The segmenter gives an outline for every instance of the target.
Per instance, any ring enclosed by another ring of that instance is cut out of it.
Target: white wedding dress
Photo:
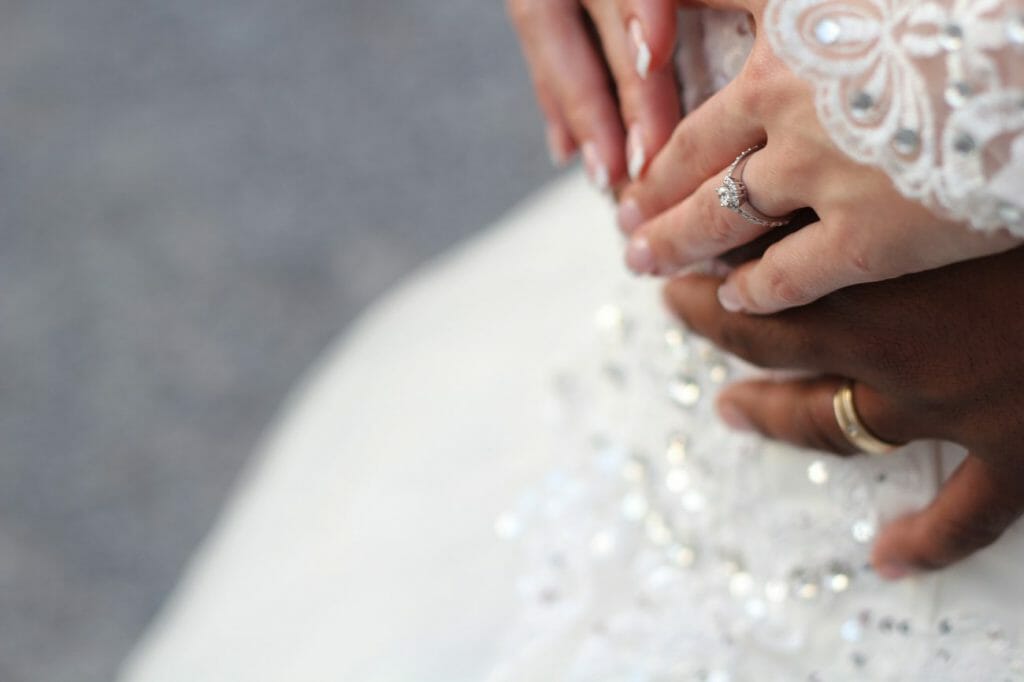
[[[284,417],[166,608],[125,666],[124,681],[331,680],[350,682],[611,682],[867,680],[1024,680],[1024,530],[1016,525],[994,546],[943,572],[885,584],[867,566],[870,543],[885,520],[927,503],[963,454],[954,446],[919,442],[887,458],[836,458],[730,432],[715,417],[712,402],[718,386],[751,371],[680,328],[660,310],[657,286],[624,276],[609,206],[573,174],[541,192],[479,237],[419,274],[370,312],[295,394]],[[980,17],[1005,10],[1000,44],[988,24],[977,50],[1017,60],[1019,6],[979,0],[944,4],[783,0],[771,5],[773,40],[788,62],[817,83],[821,117],[843,150],[890,173],[901,190],[948,214],[971,217],[977,228],[1020,227],[1022,77],[1018,68],[985,91],[1011,112],[987,102],[967,118],[913,88],[935,76],[935,54],[921,47],[921,70],[895,38],[911,27],[935,27],[944,52],[969,51]],[[707,14],[703,21],[707,48],[719,66],[709,87],[718,87],[739,60],[734,17]],[[866,119],[876,104],[899,115]],[[963,59],[972,69],[985,61],[976,55]]]

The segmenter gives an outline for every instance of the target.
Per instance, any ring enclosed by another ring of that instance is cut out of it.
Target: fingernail
[[[639,20],[634,17],[629,21],[628,28],[630,35],[636,51],[635,66],[636,71],[641,79],[646,79],[648,75],[652,57],[650,49],[645,38],[643,28]]]
[[[719,287],[717,294],[720,304],[727,312],[738,312],[742,311],[744,306],[740,299],[738,290],[732,281],[727,281]]]
[[[643,216],[636,201],[631,198],[626,198],[619,206],[617,210],[617,219],[620,229],[624,234],[629,235],[639,227],[644,221]]]
[[[731,428],[737,431],[748,432],[755,430],[752,423],[743,411],[741,411],[734,403],[725,402],[719,405],[719,414],[723,421]]]
[[[631,127],[627,137],[627,147],[628,169],[629,177],[634,181],[638,180],[641,176],[646,164],[646,155],[642,131],[640,125],[635,125]]]
[[[582,148],[582,152],[585,168],[589,178],[593,185],[602,192],[606,192],[609,188],[609,175],[607,167],[601,160],[596,145],[592,142],[586,142]]]
[[[554,123],[548,123],[546,133],[547,144],[549,153],[549,157],[553,166],[557,168],[562,168],[567,163],[569,156],[566,141],[566,133],[562,127]]]
[[[888,580],[898,580],[911,575],[914,571],[912,567],[905,564],[892,562],[894,563],[884,563],[877,566],[876,571],[880,576]]]
[[[632,238],[629,242],[626,253],[626,264],[635,274],[654,274],[654,257],[648,238],[641,236],[637,236]]]

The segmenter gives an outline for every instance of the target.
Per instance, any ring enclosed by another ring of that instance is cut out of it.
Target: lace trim
[[[818,117],[837,145],[853,159],[880,168],[890,176],[901,193],[944,216],[964,221],[983,231],[1006,227],[1024,237],[1024,104],[1024,0],[769,0],[765,14],[765,29],[776,53],[795,71],[815,85]]]

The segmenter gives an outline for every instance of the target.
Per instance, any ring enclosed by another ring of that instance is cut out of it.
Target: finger
[[[945,483],[933,501],[923,510],[898,519],[884,528],[873,549],[872,562],[879,574],[890,579],[896,579],[915,571],[941,568],[953,563],[993,543],[1024,511],[1024,485],[1018,476],[1007,476],[1005,472],[1000,472],[990,463],[974,455],[969,455]]]
[[[520,36],[524,52],[534,83],[549,121],[555,118],[565,121],[572,138],[582,151],[585,168],[593,184],[603,191],[625,179],[624,132],[606,66],[588,29],[583,15],[576,2],[547,2],[539,0],[514,0],[508,4],[509,12]],[[557,118],[547,113],[550,108],[558,111]]]
[[[671,64],[676,41],[677,23],[677,10],[675,0],[618,0],[619,17],[628,28],[631,40],[632,53],[637,73],[643,78],[650,71],[656,71]]]
[[[738,383],[725,388],[718,398],[718,410],[724,421],[735,429],[756,431],[767,437],[802,447],[845,455],[856,454],[860,451],[847,439],[838,423],[833,407],[833,397],[846,381],[836,377],[817,377],[788,381],[756,380]],[[922,437],[916,415],[859,382],[855,387],[855,396],[859,418],[873,430],[879,428],[893,440],[886,442],[906,442]]]
[[[721,255],[756,238],[772,228],[748,219],[733,210],[723,207],[717,192],[728,170],[723,170],[706,180],[698,190],[673,207],[650,220],[634,233],[627,250],[627,264],[637,274],[670,274],[697,262]],[[742,178],[748,189],[749,196],[740,209],[750,213],[753,208],[767,216],[784,216],[805,205],[806,201],[800,197],[800,183],[778,177],[779,157],[783,153],[770,145],[744,159],[743,165],[733,172],[733,177]]]
[[[812,370],[816,372],[848,375],[855,361],[853,345],[842,334],[844,326],[824,309],[799,310],[775,316],[761,317],[729,312],[721,307],[716,294],[721,278],[703,275],[690,275],[670,281],[664,289],[666,304],[688,327],[720,348],[762,367]]]
[[[1006,235],[977,232],[969,234],[966,229],[947,224],[939,225],[933,216],[919,217],[915,214],[902,224],[875,225],[825,212],[822,221],[792,233],[766,250],[761,258],[737,268],[729,277],[721,292],[722,303],[733,309],[758,314],[766,314],[812,302],[834,291],[859,283],[878,281],[942,266],[954,262],[994,252],[1011,245]]]
[[[646,220],[676,204],[699,188],[707,179],[720,173],[745,149],[763,141],[766,136],[762,126],[747,113],[737,81],[734,80],[681,121],[676,127],[665,147],[650,164],[643,181],[632,185],[624,192],[619,206],[618,217],[620,226],[625,233],[633,232]]]
[[[645,58],[648,53],[645,37],[638,21],[634,18],[628,26],[624,23],[614,0],[593,0],[587,6],[601,39],[603,50],[614,77],[623,121],[628,131],[625,151],[628,175],[633,181],[640,177],[650,158],[664,145],[681,116],[679,99],[674,71],[670,65],[651,71]]]

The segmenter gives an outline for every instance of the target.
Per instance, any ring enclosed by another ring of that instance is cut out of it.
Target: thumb
[[[1002,534],[1024,511],[1024,482],[1010,472],[999,471],[990,463],[970,453],[942,487],[935,498],[925,509],[900,518],[886,526],[873,549],[872,562],[879,574],[890,579],[898,579],[915,571],[942,568],[970,555],[996,541]]]

